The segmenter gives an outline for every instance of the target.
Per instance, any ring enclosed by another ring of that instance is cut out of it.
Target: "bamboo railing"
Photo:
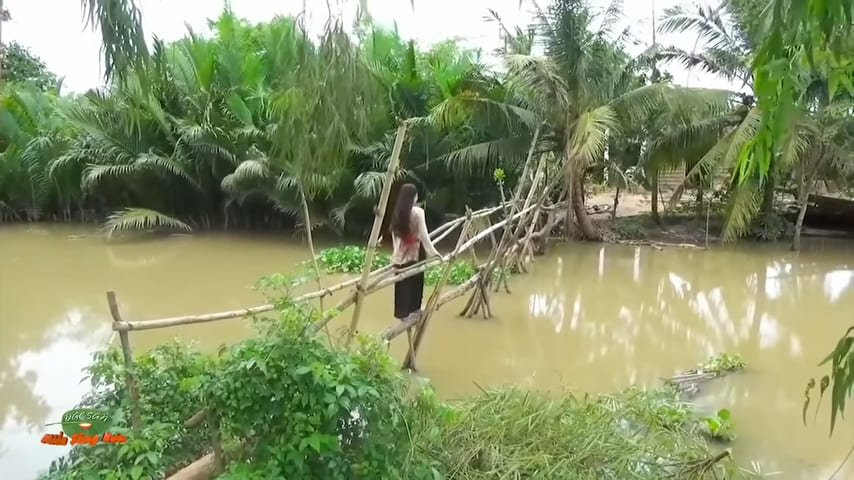
[[[394,324],[380,334],[380,340],[387,342],[414,327],[414,338],[411,342],[404,363],[405,367],[414,368],[416,356],[433,313],[447,303],[473,290],[462,314],[470,316],[480,310],[486,319],[493,315],[489,305],[488,288],[496,269],[506,270],[508,259],[524,258],[532,239],[546,235],[561,219],[552,213],[567,202],[563,201],[547,205],[549,194],[559,179],[547,179],[544,170],[546,159],[543,155],[535,159],[534,150],[540,131],[535,133],[517,188],[511,200],[500,205],[473,211],[467,210],[466,215],[444,223],[430,233],[432,242],[438,242],[461,229],[454,251],[449,254],[423,261],[404,269],[396,270],[389,266],[371,270],[394,177],[398,169],[399,157],[405,139],[407,126],[404,122],[398,129],[393,150],[386,173],[382,192],[375,210],[375,219],[367,246],[365,262],[361,273],[358,277],[291,298],[297,303],[324,298],[344,289],[352,288],[351,292],[308,329],[309,334],[316,333],[352,304],[354,309],[347,335],[347,345],[356,331],[364,298],[401,280],[420,274],[433,267],[444,265],[442,274],[422,311]],[[115,292],[107,292],[113,328],[119,336],[126,366],[128,390],[132,405],[132,424],[136,429],[140,423],[138,385],[133,372],[133,358],[129,336],[130,331],[165,328],[253,316],[274,310],[272,303],[242,309],[148,320],[129,320],[122,317]],[[206,421],[214,443],[212,452],[170,476],[172,480],[206,480],[222,468],[225,462],[219,440],[218,418],[203,408],[184,424],[194,426]],[[468,250],[478,266],[474,276],[461,284],[444,291],[453,263]],[[493,249],[485,263],[478,263],[474,247],[488,238]],[[541,230],[537,228],[542,212],[547,212],[548,218]],[[493,222],[492,216],[503,214],[504,218]],[[486,226],[476,225],[481,218]],[[496,233],[501,230],[500,240],[496,240]],[[508,292],[506,275],[503,281]]]

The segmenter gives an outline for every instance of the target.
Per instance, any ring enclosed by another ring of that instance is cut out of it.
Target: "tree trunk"
[[[793,251],[800,251],[800,239],[803,223],[808,205],[809,193],[805,176],[805,168],[802,164],[798,169],[798,200],[800,209],[795,226],[795,230],[792,242],[791,249]]]
[[[659,173],[656,167],[652,174],[652,182],[651,186],[652,190],[651,195],[651,212],[652,218],[656,223],[660,223],[659,210]]]
[[[807,201],[802,201],[801,204],[799,214],[797,218],[791,249],[794,251],[800,251],[800,238],[804,219],[808,205]]]
[[[586,211],[584,203],[583,175],[575,175],[575,179],[572,191],[572,205],[579,229],[583,237],[588,240],[599,240],[600,237],[589,216]]]
[[[703,205],[704,203],[704,192],[705,192],[703,183],[702,179],[697,182],[696,193],[696,214],[698,218],[702,218],[704,211]]]
[[[613,206],[612,212],[611,215],[612,220],[617,218],[617,210],[619,203],[619,199],[621,190],[619,186],[617,186],[614,197]]]
[[[574,190],[575,192],[573,177],[571,170],[571,166],[568,163],[566,167],[566,176],[565,180],[567,189],[567,197],[564,227],[564,240],[567,240],[574,235],[577,230],[577,221],[574,214]],[[567,157],[567,164],[569,161]]]
[[[773,209],[774,204],[775,186],[774,176],[769,172],[765,179],[763,187],[763,198],[760,212],[761,214],[770,213]]]

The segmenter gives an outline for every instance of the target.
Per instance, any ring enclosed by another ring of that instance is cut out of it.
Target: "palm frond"
[[[578,162],[581,167],[588,165],[598,160],[604,153],[609,135],[620,131],[620,124],[613,109],[608,105],[603,105],[594,110],[585,112],[580,115],[573,126],[570,143],[571,161]]]
[[[523,107],[538,113],[543,118],[548,118],[550,113],[556,110],[561,111],[565,110],[569,105],[570,94],[566,82],[562,76],[558,67],[553,61],[547,58],[527,55],[511,55],[506,57],[507,69],[507,83],[510,88],[520,92],[524,101]]]
[[[440,157],[452,171],[468,174],[472,174],[476,172],[487,173],[503,164],[507,166],[520,164],[524,160],[529,144],[530,137],[510,136],[466,146],[459,148]]]
[[[761,210],[763,191],[761,184],[753,181],[749,181],[738,184],[731,192],[730,199],[727,208],[727,212],[722,234],[722,240],[726,242],[734,240],[743,236],[749,232],[753,221]]]
[[[102,40],[102,50],[106,77],[110,78],[114,73],[124,74],[130,66],[139,66],[148,56],[148,50],[142,27],[141,13],[134,0],[81,0],[82,7],[86,16],[87,24],[93,28],[101,30]]]
[[[144,231],[164,229],[180,230],[182,231],[191,232],[192,228],[185,223],[177,219],[153,210],[142,208],[129,208],[112,213],[102,227],[106,230],[108,239],[112,238],[113,234],[117,232],[128,231]]]

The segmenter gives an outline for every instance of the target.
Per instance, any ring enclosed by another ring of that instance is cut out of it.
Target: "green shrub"
[[[764,241],[776,241],[787,238],[791,238],[794,234],[794,225],[784,216],[777,212],[765,212],[758,216],[751,229],[751,235],[756,239]]]
[[[182,424],[203,405],[202,379],[209,376],[215,361],[210,357],[190,350],[176,343],[159,346],[135,359],[134,371],[139,379],[142,428],[134,433],[129,430],[130,402],[126,394],[125,369],[121,352],[117,349],[96,353],[93,364],[87,369],[93,392],[85,397],[78,407],[93,407],[112,414],[112,433],[121,433],[129,438],[125,444],[98,444],[91,446],[72,446],[68,455],[52,463],[44,479],[64,480],[98,478],[107,480],[153,478],[162,478],[171,466],[189,463],[204,454],[210,445],[206,430],[188,432]]]
[[[331,248],[322,250],[318,256],[318,261],[325,269],[329,273],[357,273],[362,272],[366,257],[366,249],[363,247],[351,245],[347,246]],[[382,252],[376,251],[372,269],[380,268],[389,265],[391,261],[390,256]]]
[[[322,250],[318,256],[318,261],[328,273],[361,273],[364,265],[366,249],[362,247],[350,245]],[[457,262],[452,266],[448,281],[448,285],[460,285],[475,275],[476,271],[475,266],[470,262]],[[439,280],[444,270],[444,264],[428,269],[425,273],[425,285],[435,285]],[[390,264],[390,257],[378,251],[373,264],[373,269],[384,267]]]

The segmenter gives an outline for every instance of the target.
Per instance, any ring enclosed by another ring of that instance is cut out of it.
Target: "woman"
[[[408,183],[401,186],[390,222],[390,229],[393,247],[392,264],[396,270],[404,269],[426,258],[425,252],[431,256],[440,256],[429,237],[423,209],[415,205],[418,199],[416,187]],[[414,313],[420,310],[423,297],[424,281],[424,272],[402,280],[395,284],[394,291],[394,317],[402,321]]]

